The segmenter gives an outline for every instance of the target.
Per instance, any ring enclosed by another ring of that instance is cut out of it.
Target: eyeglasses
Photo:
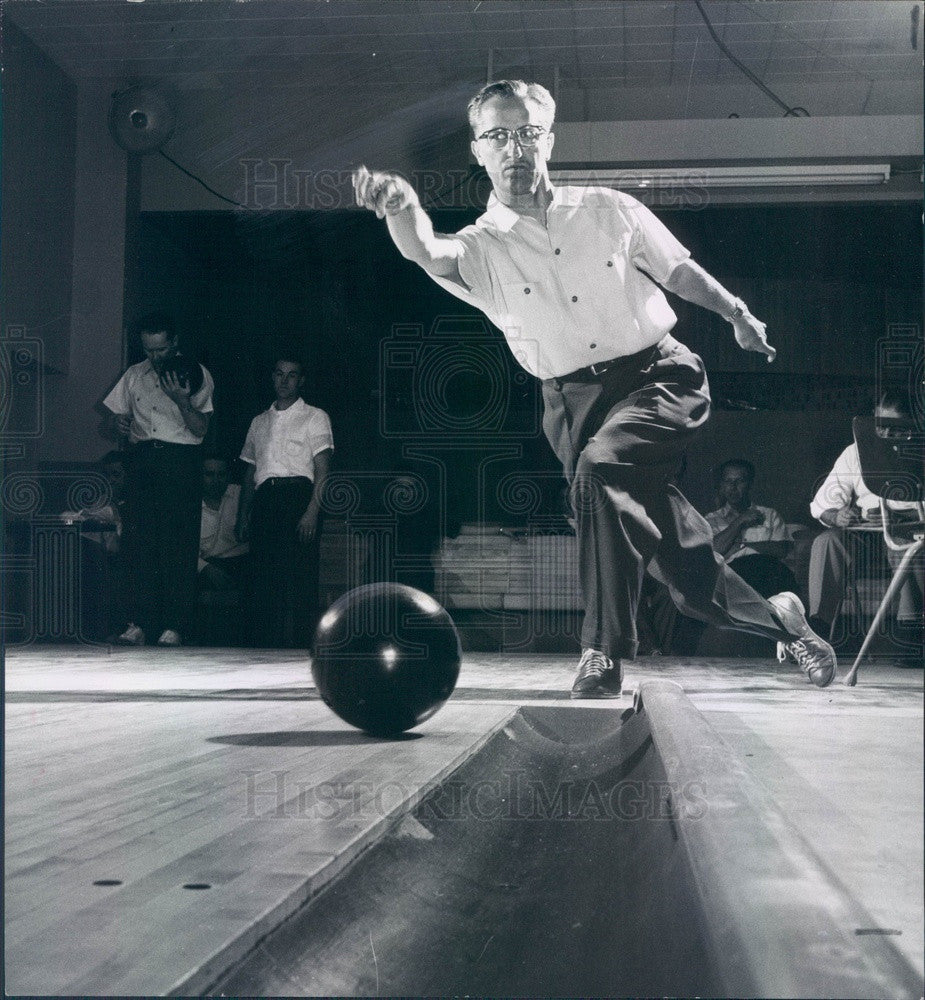
[[[507,148],[512,136],[521,148],[532,148],[536,146],[540,138],[547,130],[540,126],[527,124],[514,130],[501,127],[489,130],[478,136],[477,140],[487,140],[492,149],[500,150]]]

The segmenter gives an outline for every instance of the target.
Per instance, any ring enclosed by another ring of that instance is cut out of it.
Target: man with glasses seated
[[[862,528],[881,525],[879,499],[867,487],[862,478],[857,444],[853,442],[841,452],[810,503],[810,513],[827,529],[814,539],[810,556],[808,580],[810,621],[821,631],[829,633],[842,607],[849,568],[866,548],[874,548],[867,556],[879,555],[882,544],[880,534],[864,533]],[[898,634],[912,646],[921,647],[925,571],[922,558],[918,558],[899,592],[896,620]],[[886,437],[909,437],[912,426],[908,403],[899,392],[888,391],[883,393],[874,411],[879,435]],[[904,516],[913,521],[917,518],[917,506],[915,502],[890,499],[886,503],[899,522]],[[890,566],[895,570],[901,558],[901,553],[885,549]]]
[[[673,600],[684,613],[722,627],[741,629],[785,643],[813,684],[826,686],[836,673],[833,649],[810,630],[797,597],[789,592],[764,600],[714,554],[710,527],[671,482],[695,433],[709,416],[710,400],[702,361],[669,334],[677,319],[659,285],[728,319],[740,346],[774,358],[763,323],[698,265],[661,222],[635,198],[607,188],[553,187],[546,168],[553,146],[554,100],[544,87],[519,81],[501,81],[486,86],[468,104],[473,156],[486,170],[494,192],[477,222],[452,235],[436,234],[411,185],[397,174],[356,170],[353,178],[357,203],[385,219],[396,247],[451,293],[481,310],[502,330],[518,363],[543,382],[544,429],[569,481],[577,525],[580,579],[585,607],[581,657],[572,697],[613,698],[622,692],[622,659],[633,659],[637,649],[636,619],[641,585],[646,570],[668,586]]]

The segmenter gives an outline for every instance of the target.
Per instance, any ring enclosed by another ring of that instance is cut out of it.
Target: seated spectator
[[[730,459],[718,468],[717,492],[721,507],[705,515],[714,533],[714,548],[753,589],[766,598],[783,591],[795,591],[797,587],[792,571],[783,563],[790,546],[786,526],[779,514],[771,508],[752,504],[751,492],[756,473],[752,463],[743,459]]]
[[[862,478],[857,446],[852,442],[839,456],[812,500],[810,507],[811,514],[827,529],[814,540],[810,555],[808,589],[810,619],[823,634],[830,634],[844,599],[846,575],[864,535],[850,530],[865,524],[880,524],[879,499],[866,486]],[[900,592],[896,617],[899,625],[913,631],[921,630],[923,607],[923,560],[919,558]],[[884,393],[874,412],[878,419],[909,419],[908,407],[897,393]],[[915,503],[889,500],[890,510],[914,519],[917,515]],[[892,568],[898,566],[902,553],[887,549],[886,554]]]
[[[249,545],[236,539],[235,532],[239,510],[240,486],[229,482],[228,462],[222,456],[210,456],[203,459],[202,472],[203,495],[198,566],[198,579],[200,592],[207,590],[242,590],[248,557]]]
[[[82,537],[100,546],[106,551],[115,553],[119,550],[123,524],[123,515],[125,499],[125,459],[121,452],[111,451],[98,461],[95,467],[106,479],[109,485],[109,497],[101,497],[101,502],[97,505],[75,511],[64,511],[61,516],[66,523],[88,523],[88,529],[82,533]]]
[[[122,452],[111,450],[96,463],[95,470],[103,475],[108,483],[108,495],[102,494],[99,503],[75,511],[65,510],[60,517],[67,524],[80,524],[81,582],[81,610],[83,634],[89,639],[100,640],[117,632],[130,604],[128,597],[130,578],[123,549],[123,531],[127,530],[125,497],[126,459]]]

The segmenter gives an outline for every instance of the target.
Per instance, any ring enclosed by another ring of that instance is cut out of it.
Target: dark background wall
[[[4,213],[0,263],[4,275],[16,274],[16,280],[2,283],[2,310],[4,324],[22,324],[42,339],[44,364],[67,372],[70,317],[74,206],[76,109],[76,86],[53,62],[12,24],[5,23],[3,33],[4,75],[19,84],[30,81],[31,87],[7,86],[3,93],[2,204],[17,206],[17,211]]]
[[[69,358],[74,208],[76,87],[54,63],[14,26],[6,22],[3,29],[4,77],[2,147],[2,238],[0,242],[0,270],[5,278],[0,285],[0,433],[9,456],[31,456],[47,431],[47,399],[50,389],[68,372]]]
[[[212,445],[232,456],[238,453],[251,417],[270,402],[268,371],[278,345],[297,345],[308,361],[306,398],[331,413],[337,445],[337,468],[344,472],[398,467],[405,446],[429,449],[447,468],[451,520],[474,520],[480,515],[515,524],[520,515],[498,503],[493,484],[513,469],[536,470],[549,505],[556,504],[555,462],[539,430],[537,385],[509,359],[501,334],[397,254],[381,221],[356,210],[313,212],[141,213],[132,269],[139,286],[125,294],[138,310],[166,308],[176,313],[188,349],[208,366],[217,383]],[[716,406],[710,426],[690,455],[684,486],[701,510],[713,505],[712,467],[727,457],[743,454],[759,467],[758,500],[778,507],[788,519],[806,521],[812,488],[850,438],[850,419],[872,407],[880,381],[909,379],[903,365],[884,366],[884,346],[918,325],[921,311],[922,248],[919,213],[915,205],[809,205],[710,208],[659,213],[703,266],[744,298],[764,321],[779,355],[773,366],[735,346],[729,326],[708,312],[674,299],[678,336],[705,357]],[[473,209],[434,212],[437,229],[455,231],[478,215]],[[412,347],[394,356],[383,348],[401,337]],[[484,487],[478,487],[479,466],[497,456],[483,474]]]

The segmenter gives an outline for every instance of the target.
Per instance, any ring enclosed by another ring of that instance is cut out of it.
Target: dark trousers
[[[308,478],[290,477],[264,481],[255,493],[251,516],[250,545],[252,560],[252,640],[255,645],[267,647],[307,647],[311,644],[317,617],[318,563],[321,527],[320,518],[314,538],[309,544],[300,543],[298,536],[298,523],[312,498],[313,484]]]
[[[615,658],[634,658],[638,644],[636,622],[642,581],[646,571],[668,587],[673,601],[684,614],[721,627],[739,629],[777,640],[790,639],[768,603],[723,562],[713,549],[711,528],[674,485],[686,449],[709,416],[710,396],[702,360],[669,335],[655,347],[623,359],[600,376],[544,380],[544,430],[571,484],[571,499],[578,527],[580,581],[585,608],[582,643]]]
[[[734,571],[762,596],[768,597],[783,591],[797,591],[797,582],[792,571],[781,561],[767,554],[757,553],[740,556],[729,563]]]
[[[196,580],[201,511],[201,450],[200,446],[145,442],[133,448],[127,472],[127,511],[129,523],[124,527],[123,542],[126,546],[134,588],[130,618],[147,633],[149,639],[156,639],[164,629],[173,629],[186,638],[190,634],[196,598]]]

